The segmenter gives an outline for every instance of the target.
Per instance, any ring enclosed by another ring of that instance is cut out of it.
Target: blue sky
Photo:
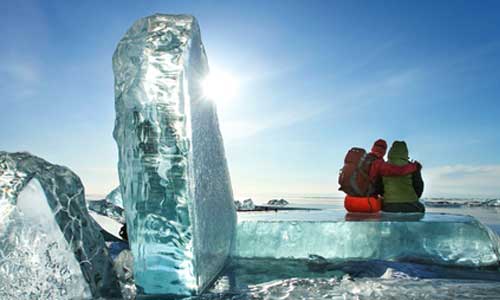
[[[345,152],[352,146],[370,147],[375,139],[382,137],[391,142],[396,139],[407,140],[411,157],[423,162],[427,196],[500,196],[500,125],[500,1],[156,1],[2,1],[0,5],[0,99],[1,103],[0,134],[0,150],[29,151],[52,162],[68,166],[81,176],[88,194],[104,194],[118,184],[116,168],[117,153],[112,134],[114,122],[114,102],[111,58],[118,41],[137,18],[156,13],[188,13],[198,17],[211,68],[230,72],[241,81],[240,91],[232,101],[220,104],[218,108],[234,190],[237,197],[264,193],[283,194],[335,194],[337,177]]]

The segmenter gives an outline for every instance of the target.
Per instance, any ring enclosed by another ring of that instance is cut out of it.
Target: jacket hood
[[[390,162],[408,162],[409,159],[409,155],[407,146],[405,142],[403,141],[395,141],[392,145],[389,151],[388,156]]]
[[[380,139],[376,141],[372,147],[371,152],[377,156],[377,157],[382,158],[385,156],[387,148],[387,144],[385,140],[381,139]]]

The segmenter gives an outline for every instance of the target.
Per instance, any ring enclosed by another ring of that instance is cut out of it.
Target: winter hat
[[[386,141],[382,139],[378,139],[374,144],[371,150],[371,152],[375,154],[380,157],[384,157],[385,154],[387,149],[387,145]]]
[[[388,155],[390,161],[395,161],[399,159],[407,162],[409,158],[409,153],[407,145],[404,141],[395,141],[392,145]]]

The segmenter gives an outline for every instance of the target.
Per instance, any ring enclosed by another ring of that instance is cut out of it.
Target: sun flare
[[[237,78],[233,75],[226,72],[218,71],[211,71],[207,77],[203,80],[202,85],[204,95],[209,99],[218,103],[227,102],[234,100],[238,93],[240,83]]]

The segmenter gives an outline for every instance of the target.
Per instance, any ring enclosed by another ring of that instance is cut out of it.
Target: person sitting
[[[411,174],[402,176],[383,176],[383,191],[382,211],[387,212],[414,212],[425,213],[425,206],[418,200],[422,195],[424,187],[420,169]],[[401,166],[406,166],[410,164],[409,159],[409,154],[407,146],[404,141],[395,141],[389,151],[388,158],[388,162],[394,165]]]
[[[347,195],[344,202],[345,209],[349,212],[373,213],[381,210],[381,202],[380,197],[384,194],[382,178],[384,176],[402,176],[411,174],[422,168],[418,162],[406,164],[401,166],[385,162],[384,157],[386,153],[387,147],[386,141],[382,139],[378,139],[373,145],[370,153],[368,153],[368,160],[372,162],[369,168],[368,177],[370,186],[368,189],[367,196],[359,196]]]

